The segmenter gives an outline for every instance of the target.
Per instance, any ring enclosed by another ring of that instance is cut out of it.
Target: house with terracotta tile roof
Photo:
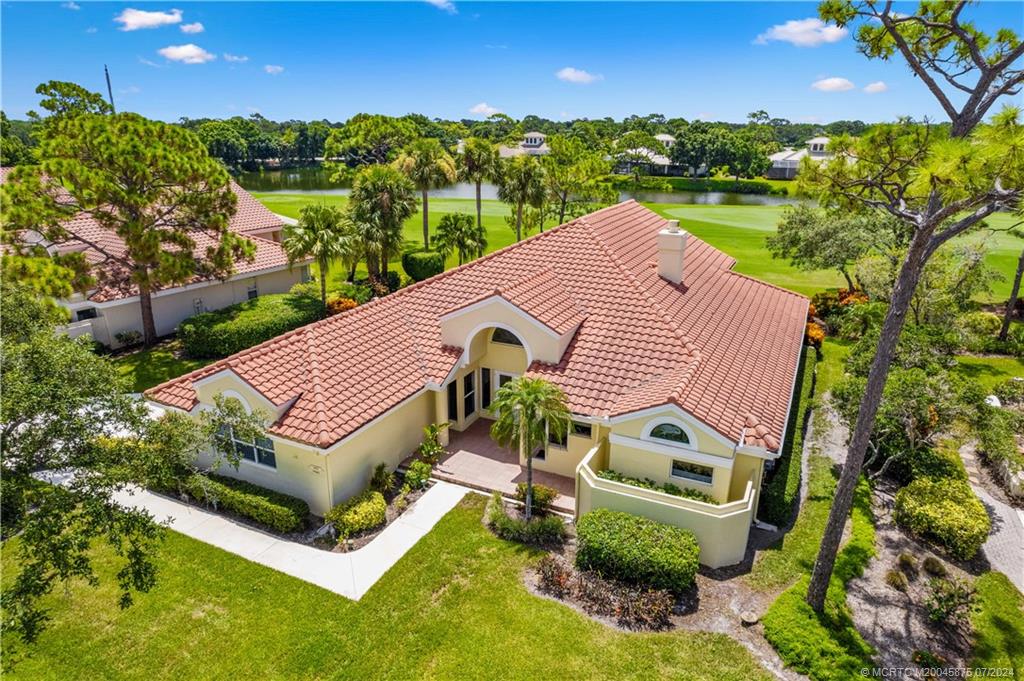
[[[712,567],[741,561],[766,470],[782,447],[803,341],[808,302],[804,297],[735,272],[731,258],[632,200],[598,211],[344,313],[298,329],[147,391],[148,400],[195,415],[223,394],[267,415],[267,440],[238,444],[244,457],[238,469],[224,472],[305,499],[317,514],[361,491],[378,463],[396,467],[415,450],[426,424],[447,422],[449,456],[435,471],[472,484],[480,471],[514,474],[523,463],[515,455],[473,450],[473,434],[486,434],[496,389],[519,375],[544,377],[564,390],[574,423],[565,438],[550,437],[533,462],[539,478],[554,481],[577,516],[599,506],[623,510],[693,529],[702,547],[701,560]],[[606,472],[702,493],[700,500],[608,479]]]
[[[196,277],[186,284],[157,290],[152,297],[154,319],[158,336],[173,334],[180,322],[197,313],[215,310],[265,294],[286,292],[294,285],[308,279],[308,260],[289,266],[288,258],[280,243],[286,219],[273,213],[233,181],[230,186],[237,198],[237,208],[229,223],[230,229],[249,238],[257,248],[252,262],[238,261],[231,276],[225,280]],[[128,331],[143,332],[142,315],[137,288],[124,277],[111,277],[110,280],[124,282],[119,285],[105,284],[59,302],[71,312],[71,322],[65,329],[72,338],[88,334],[95,340],[113,348],[120,346],[116,334]],[[106,253],[116,253],[126,248],[119,236],[99,225],[90,215],[80,214],[62,223],[72,237],[59,244],[46,245],[51,253],[82,252],[95,270],[111,267],[104,254],[89,244],[96,244]],[[195,234],[196,252],[202,252],[214,242],[207,234]],[[0,179],[5,179],[11,168],[2,168]]]

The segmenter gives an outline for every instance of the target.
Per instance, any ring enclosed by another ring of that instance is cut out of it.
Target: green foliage
[[[142,333],[136,330],[128,330],[115,333],[115,339],[120,346],[130,347],[139,344],[142,340]]]
[[[360,113],[352,117],[340,128],[332,129],[325,142],[325,158],[342,158],[351,164],[383,164],[390,160],[398,150],[406,145],[417,136],[416,127],[409,121],[382,115]]]
[[[415,281],[423,281],[444,271],[445,256],[437,251],[413,251],[402,254],[402,266],[406,273]]]
[[[463,213],[447,213],[442,216],[438,226],[435,241],[435,248],[445,258],[452,253],[457,253],[459,266],[472,258],[482,256],[488,246],[486,229],[476,223],[471,216]]]
[[[409,464],[405,476],[405,483],[413,489],[421,489],[426,486],[430,478],[432,471],[432,465],[424,461],[417,460]]]
[[[356,175],[349,198],[348,210],[355,227],[356,238],[360,241],[371,280],[379,280],[382,273],[387,274],[387,263],[393,255],[400,252],[403,240],[403,223],[416,212],[415,186],[403,173],[389,165],[373,165],[362,169]]]
[[[897,570],[887,570],[885,577],[885,581],[887,585],[896,590],[903,592],[905,592],[909,586],[909,580],[904,572]]]
[[[604,576],[667,590],[680,594],[691,588],[699,565],[699,545],[692,531],[660,523],[636,515],[603,509],[597,509],[582,515],[577,524],[578,548],[576,562],[579,568],[593,570]]]
[[[906,574],[910,577],[913,578],[917,576],[919,571],[916,558],[911,553],[904,551],[899,554],[897,560],[898,567]]]
[[[126,386],[108,359],[95,355],[87,338],[73,340],[55,332],[53,309],[21,286],[5,281],[0,293],[2,371],[0,375],[0,425],[2,429],[2,490],[5,532],[21,530],[17,550],[20,566],[5,576],[0,596],[4,633],[32,642],[46,628],[49,616],[42,599],[58,586],[77,580],[93,586],[100,585],[93,568],[92,549],[105,543],[117,553],[119,573],[116,584],[119,605],[127,607],[137,592],[148,592],[156,582],[154,551],[164,532],[148,513],[121,505],[113,496],[128,483],[146,478],[148,462],[134,457],[132,447],[98,448],[92,445],[97,434],[118,430],[138,439],[144,433],[145,410],[126,394]],[[74,484],[42,484],[33,476],[40,471],[76,470]]]
[[[244,481],[220,475],[193,475],[186,483],[184,489],[193,498],[200,502],[206,503],[218,509],[232,512],[261,524],[275,531],[284,533],[297,531],[303,528],[309,512],[308,504],[303,500]]]
[[[546,546],[557,545],[564,541],[566,535],[565,522],[562,518],[556,515],[537,516],[527,520],[508,516],[504,509],[504,502],[499,493],[495,492],[487,506],[486,514],[487,524],[498,537],[510,541],[537,546]]]
[[[338,533],[339,539],[345,539],[355,534],[373,529],[382,525],[386,522],[387,503],[381,493],[373,489],[367,489],[347,501],[337,505],[327,512],[324,517],[325,522],[331,523]]]
[[[624,475],[611,469],[606,469],[597,472],[598,477],[616,482],[661,492],[672,495],[712,504],[719,504],[711,495],[691,488],[682,488],[672,483],[657,484],[654,480],[646,478],[642,479]]]
[[[387,464],[382,462],[375,467],[370,481],[369,488],[382,494],[388,493],[395,486],[395,473],[389,469]]]
[[[762,619],[765,635],[788,667],[806,675],[815,681],[845,681],[859,675],[861,668],[873,666],[873,650],[862,638],[853,621],[846,603],[846,583],[862,573],[874,553],[875,533],[871,508],[871,493],[866,481],[862,477],[855,491],[851,520],[852,531],[848,542],[838,554],[822,614],[816,613],[805,600],[808,583],[806,573],[774,601]],[[812,568],[816,546],[811,546],[810,561],[802,568],[808,572]]]
[[[1007,405],[1017,405],[1024,404],[1024,378],[1019,377],[1008,379],[996,385],[993,391],[995,395],[999,398],[1002,404]]]
[[[19,166],[4,185],[5,241],[15,255],[27,255],[34,245],[34,233],[61,247],[88,246],[109,262],[95,273],[107,286],[136,287],[144,298],[159,288],[188,282],[195,277],[224,277],[231,273],[237,260],[253,258],[256,249],[252,242],[227,228],[237,200],[223,166],[209,156],[203,144],[189,130],[132,114],[83,113],[48,117],[39,137],[39,166]],[[77,213],[91,217],[107,234],[116,234],[118,239],[92,238],[87,245],[65,228],[64,221]],[[143,306],[143,324],[147,344],[156,340],[152,311]],[[207,239],[209,245],[197,250],[196,236]]]
[[[416,452],[422,460],[431,466],[436,466],[442,455],[446,450],[440,441],[440,434],[451,425],[447,422],[429,424],[423,428],[424,437]]]
[[[319,301],[289,294],[270,294],[233,305],[214,312],[201,313],[185,320],[179,325],[178,334],[186,353],[193,358],[215,358],[224,357],[259,344],[293,329],[316,320],[320,313]]]
[[[1024,469],[1024,458],[1017,445],[1016,434],[1024,430],[1024,417],[1008,409],[997,408],[984,404],[979,405],[973,429],[978,439],[978,450],[983,458],[997,468],[1005,465],[1009,472],[1013,473]]]
[[[529,155],[521,155],[502,161],[500,172],[496,178],[499,199],[513,207],[513,222],[517,241],[522,240],[523,211],[527,206],[539,209],[545,200],[544,169],[536,157]]]
[[[956,623],[968,619],[969,615],[975,604],[976,596],[976,590],[964,580],[954,577],[948,578],[934,578],[929,581],[929,594],[924,605],[930,621],[936,623]]]
[[[544,513],[548,510],[559,494],[558,490],[548,486],[540,484],[534,484],[532,487],[532,502],[534,510],[539,513]],[[525,503],[526,497],[527,486],[525,482],[521,482],[517,484],[515,498],[519,501]]]
[[[897,523],[916,535],[943,548],[951,555],[960,560],[968,560],[974,556],[986,539],[991,529],[991,523],[984,507],[965,480],[919,478],[900,490],[895,497],[894,517]]]
[[[768,483],[762,490],[759,511],[766,522],[779,526],[786,524],[792,516],[794,506],[800,492],[801,462],[806,426],[806,419],[810,411],[815,383],[815,369],[817,362],[817,352],[804,348],[798,368],[793,399],[785,432],[787,436]]]
[[[946,576],[947,572],[947,569],[944,563],[934,556],[928,555],[922,560],[922,568],[927,574],[938,577]]]
[[[347,266],[358,261],[362,254],[361,246],[351,222],[340,208],[324,203],[316,203],[303,207],[297,225],[286,225],[283,235],[283,246],[287,254],[290,265],[307,258],[312,258],[317,264],[320,286],[319,296],[325,313],[327,304],[326,276],[332,261],[338,260]]]

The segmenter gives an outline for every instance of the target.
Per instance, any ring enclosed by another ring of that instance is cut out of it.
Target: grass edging
[[[846,603],[846,584],[855,577],[861,575],[874,553],[875,532],[871,508],[870,487],[863,477],[856,488],[851,518],[852,528],[850,539],[838,555],[826,599],[824,614],[818,615],[805,601],[810,575],[804,575],[774,601],[762,619],[765,637],[771,643],[787,666],[817,681],[857,678],[862,668],[872,666],[873,649],[858,633]]]

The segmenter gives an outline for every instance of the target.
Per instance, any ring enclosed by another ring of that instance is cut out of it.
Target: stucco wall
[[[724,441],[723,437],[711,431],[705,425],[678,410],[666,407],[664,410],[651,412],[632,418],[623,419],[612,424],[612,432],[630,437],[640,438],[646,426],[654,422],[662,420],[676,420],[684,422],[696,439],[690,443],[693,448],[699,451],[731,458],[733,454],[733,445]]]
[[[529,349],[532,359],[554,363],[558,362],[570,338],[557,336],[543,325],[506,301],[495,298],[457,312],[441,320],[442,342],[457,347],[466,347],[468,341],[481,329],[498,325],[510,330],[520,338]]]
[[[248,299],[248,288],[255,280],[259,295],[287,292],[293,285],[303,280],[303,267],[297,266],[292,270],[284,270],[202,286],[187,287],[172,293],[157,294],[152,299],[157,335],[164,336],[174,332],[180,322],[196,313],[195,300],[200,300],[205,311],[214,311]],[[114,347],[118,345],[115,338],[116,333],[131,330],[142,332],[141,306],[136,298],[114,305],[97,307],[98,317],[92,321],[94,339]],[[64,302],[65,306],[75,310],[94,306],[90,304]]]
[[[639,446],[634,447],[612,442],[609,453],[609,468],[626,475],[642,479],[648,478],[660,484],[671,483],[683,488],[688,488],[709,494],[721,503],[738,497],[729,497],[734,474],[730,466],[710,466],[713,470],[712,481],[710,485],[685,478],[673,476],[671,472],[673,458],[686,461],[688,452],[681,448],[676,456],[646,450]],[[732,464],[731,460],[722,457],[723,464]],[[709,465],[703,461],[699,465]]]

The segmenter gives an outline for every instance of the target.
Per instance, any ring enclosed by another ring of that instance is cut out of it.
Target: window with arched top
[[[491,342],[520,346],[522,348],[523,344],[519,337],[507,329],[500,327],[496,327],[493,332],[491,338]]]
[[[670,423],[660,423],[650,430],[650,437],[655,439],[668,441],[677,444],[690,445],[690,439],[687,433],[680,426]]]

